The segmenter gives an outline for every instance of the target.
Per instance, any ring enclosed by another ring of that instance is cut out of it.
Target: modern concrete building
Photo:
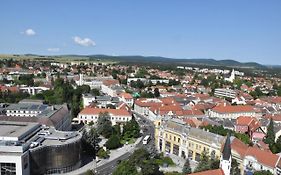
[[[64,132],[58,131],[51,127],[42,127],[39,123],[23,122],[0,121],[0,175],[37,175],[44,174],[68,172],[81,166],[81,134],[76,132]]]

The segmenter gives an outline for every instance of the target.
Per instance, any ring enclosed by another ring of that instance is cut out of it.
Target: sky
[[[162,56],[173,58],[199,58],[232,59],[243,62],[253,61],[264,64],[281,64],[281,0],[137,0],[37,0],[1,0],[0,5],[0,54],[25,54],[29,53],[47,55],[78,54],[87,55],[92,54],[125,55]]]

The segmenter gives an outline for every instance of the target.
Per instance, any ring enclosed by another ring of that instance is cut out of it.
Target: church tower
[[[225,175],[230,175],[231,165],[232,160],[231,151],[231,147],[230,134],[228,134],[224,145],[222,155],[221,153],[220,163],[220,167],[223,171]]]

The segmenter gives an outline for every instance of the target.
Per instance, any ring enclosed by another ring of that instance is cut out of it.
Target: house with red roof
[[[231,119],[235,119],[239,117],[240,116],[257,116],[255,109],[254,110],[253,106],[247,105],[238,105],[234,106],[228,105],[218,105],[208,111],[208,113],[209,117],[216,118],[227,119],[225,118]]]
[[[247,134],[250,138],[252,140],[262,140],[265,136],[265,132],[261,129],[261,125],[258,119],[254,117],[245,116],[241,116],[236,119],[235,130],[237,132]]]
[[[121,101],[125,103],[129,106],[132,107],[134,103],[134,100],[132,95],[128,93],[124,92],[120,94],[119,95],[120,102]]]
[[[130,121],[132,118],[132,114],[126,110],[124,109],[110,109],[102,108],[86,107],[79,113],[77,118],[79,123],[83,123],[87,124],[91,122],[95,123],[98,121],[98,117],[99,119],[101,113],[108,113],[110,121],[111,121],[113,125],[120,123],[124,123]]]

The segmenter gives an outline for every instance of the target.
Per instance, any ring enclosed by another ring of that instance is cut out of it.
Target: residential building
[[[224,105],[220,105],[213,107],[215,108],[209,109],[208,113],[209,117],[216,118],[227,119],[235,119],[239,117],[240,116],[253,116],[253,117],[257,116],[257,114],[253,107],[248,105],[242,105],[244,106],[238,105],[234,106],[228,105],[222,104]]]
[[[86,107],[79,113],[77,119],[80,122],[78,123],[83,123],[87,124],[91,122],[96,123],[101,113],[108,113],[110,121],[111,121],[113,125],[120,123],[121,124],[130,121],[132,118],[132,114],[127,111],[128,110],[120,109],[110,109],[100,108]]]
[[[217,88],[216,87],[214,94],[214,96],[222,98],[226,98],[235,99],[237,95],[237,91],[231,89]]]
[[[120,94],[119,95],[120,101],[122,101],[128,105],[128,106],[132,107],[134,103],[134,100],[131,94],[124,92]]]

